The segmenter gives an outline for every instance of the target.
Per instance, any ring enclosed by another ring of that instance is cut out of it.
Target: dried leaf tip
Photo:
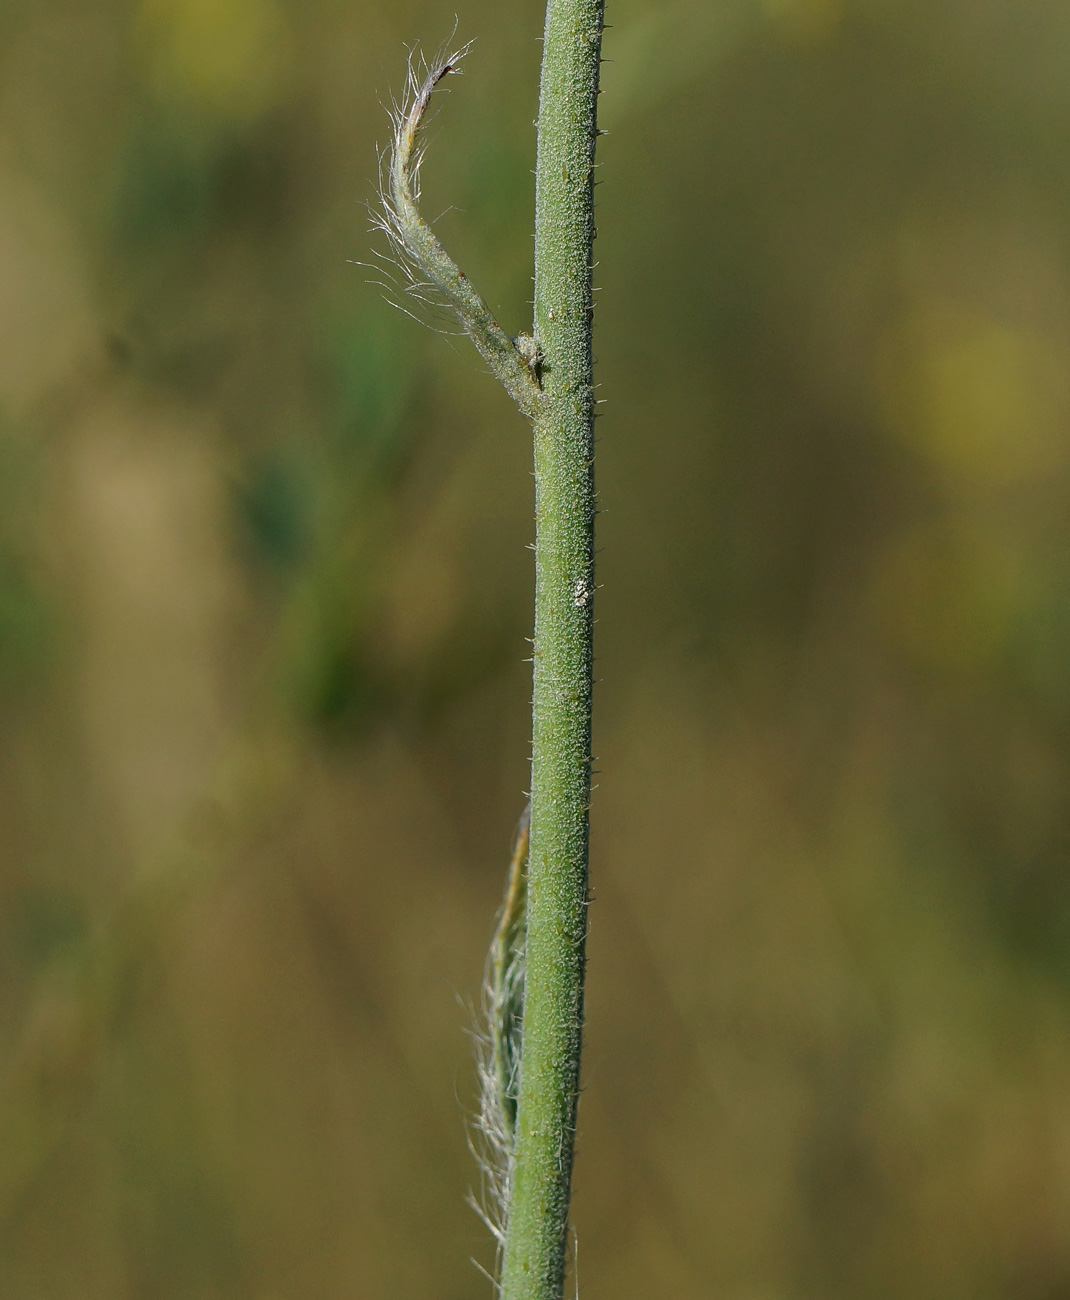
[[[466,276],[453,262],[419,211],[420,169],[424,157],[422,130],[434,92],[448,74],[459,74],[459,65],[470,50],[471,42],[428,65],[415,51],[410,55],[405,101],[393,108],[394,133],[389,163],[381,187],[382,208],[375,224],[385,232],[408,283],[404,291],[414,296],[445,304],[453,310],[479,352],[527,418],[534,419],[544,399],[537,375]]]

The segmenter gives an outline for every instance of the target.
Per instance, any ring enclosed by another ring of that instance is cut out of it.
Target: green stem
[[[488,1025],[481,1118],[491,1205],[481,1210],[502,1245],[501,1300],[560,1300],[563,1291],[582,1038],[588,866],[593,640],[594,536],[592,299],[593,173],[604,0],[549,0],[544,37],[536,179],[535,334],[511,339],[423,219],[418,209],[422,127],[435,89],[462,61],[467,46],[428,65],[410,64],[409,99],[395,115],[395,133],[380,224],[390,238],[417,298],[428,291],[452,308],[477,348],[533,426],[536,491],[536,577],[530,842],[515,852],[508,894],[491,955],[487,999]],[[524,980],[518,1095],[514,1120],[515,1010],[520,979]],[[527,881],[520,877],[527,849]]]
[[[592,334],[593,173],[603,0],[549,0],[544,37],[536,182],[535,337],[539,350],[544,398],[533,417],[536,491],[536,602],[533,665],[533,746],[525,988],[515,1158],[501,1281],[501,1300],[559,1300],[563,1290],[582,1036],[588,867],[594,570],[593,381]]]

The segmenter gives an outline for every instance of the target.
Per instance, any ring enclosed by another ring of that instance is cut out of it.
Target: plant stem
[[[588,870],[594,570],[593,381],[592,332],[593,172],[603,0],[548,0],[540,93],[536,182],[535,329],[544,397],[533,417],[536,496],[536,598],[533,664],[533,744],[525,986],[515,1159],[501,1279],[501,1300],[559,1300],[563,1290],[582,1036]]]
[[[560,1300],[563,1291],[582,1038],[588,868],[593,642],[594,536],[592,297],[594,147],[604,0],[548,0],[540,93],[536,197],[534,337],[508,338],[484,301],[440,244],[418,210],[422,127],[435,89],[463,60],[467,46],[430,63],[410,59],[408,100],[395,112],[395,132],[380,225],[390,239],[415,297],[431,292],[452,308],[480,352],[533,427],[536,494],[536,575],[530,840],[515,850],[509,889],[490,959],[481,1123],[491,1204],[480,1210],[502,1246],[501,1300]],[[520,979],[524,981],[518,1093],[514,1122],[515,1010]],[[527,881],[521,877],[526,846]]]

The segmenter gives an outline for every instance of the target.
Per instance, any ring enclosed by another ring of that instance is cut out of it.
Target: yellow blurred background
[[[1049,0],[609,0],[599,177],[600,583],[588,1037],[575,1186],[580,1286],[589,1300],[1070,1300],[1070,8]],[[391,95],[403,89],[407,45],[449,37],[456,0],[7,0],[0,21],[0,1292],[14,1300],[450,1300],[489,1295],[490,1243],[463,1196],[478,1179],[465,1142],[474,1089],[469,1029],[527,773],[532,490],[527,429],[464,340],[440,336],[381,301],[368,216]],[[441,236],[514,333],[529,325],[533,150],[542,0],[472,1],[458,13],[458,39],[477,41],[434,126],[424,194]]]

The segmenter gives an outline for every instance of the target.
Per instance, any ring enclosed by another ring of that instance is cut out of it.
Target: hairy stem
[[[434,91],[465,55],[466,47],[418,71],[410,62],[409,99],[397,113],[381,226],[392,240],[415,293],[429,292],[449,306],[533,428],[536,494],[536,574],[530,827],[523,825],[513,857],[507,895],[488,965],[481,1129],[489,1205],[478,1207],[500,1243],[502,1300],[560,1300],[563,1291],[583,1024],[591,755],[594,563],[592,284],[594,146],[604,0],[548,0],[539,107],[536,183],[535,314],[533,337],[509,338],[473,286],[444,250],[418,210],[422,128]],[[516,1019],[523,1006],[518,1062]]]
[[[536,501],[536,603],[533,666],[533,743],[524,1008],[515,1159],[501,1281],[502,1300],[559,1300],[563,1290],[582,1036],[588,870],[594,568],[593,383],[592,330],[593,173],[603,0],[548,0],[540,95],[536,192],[535,337],[540,353],[543,400],[534,417]]]

